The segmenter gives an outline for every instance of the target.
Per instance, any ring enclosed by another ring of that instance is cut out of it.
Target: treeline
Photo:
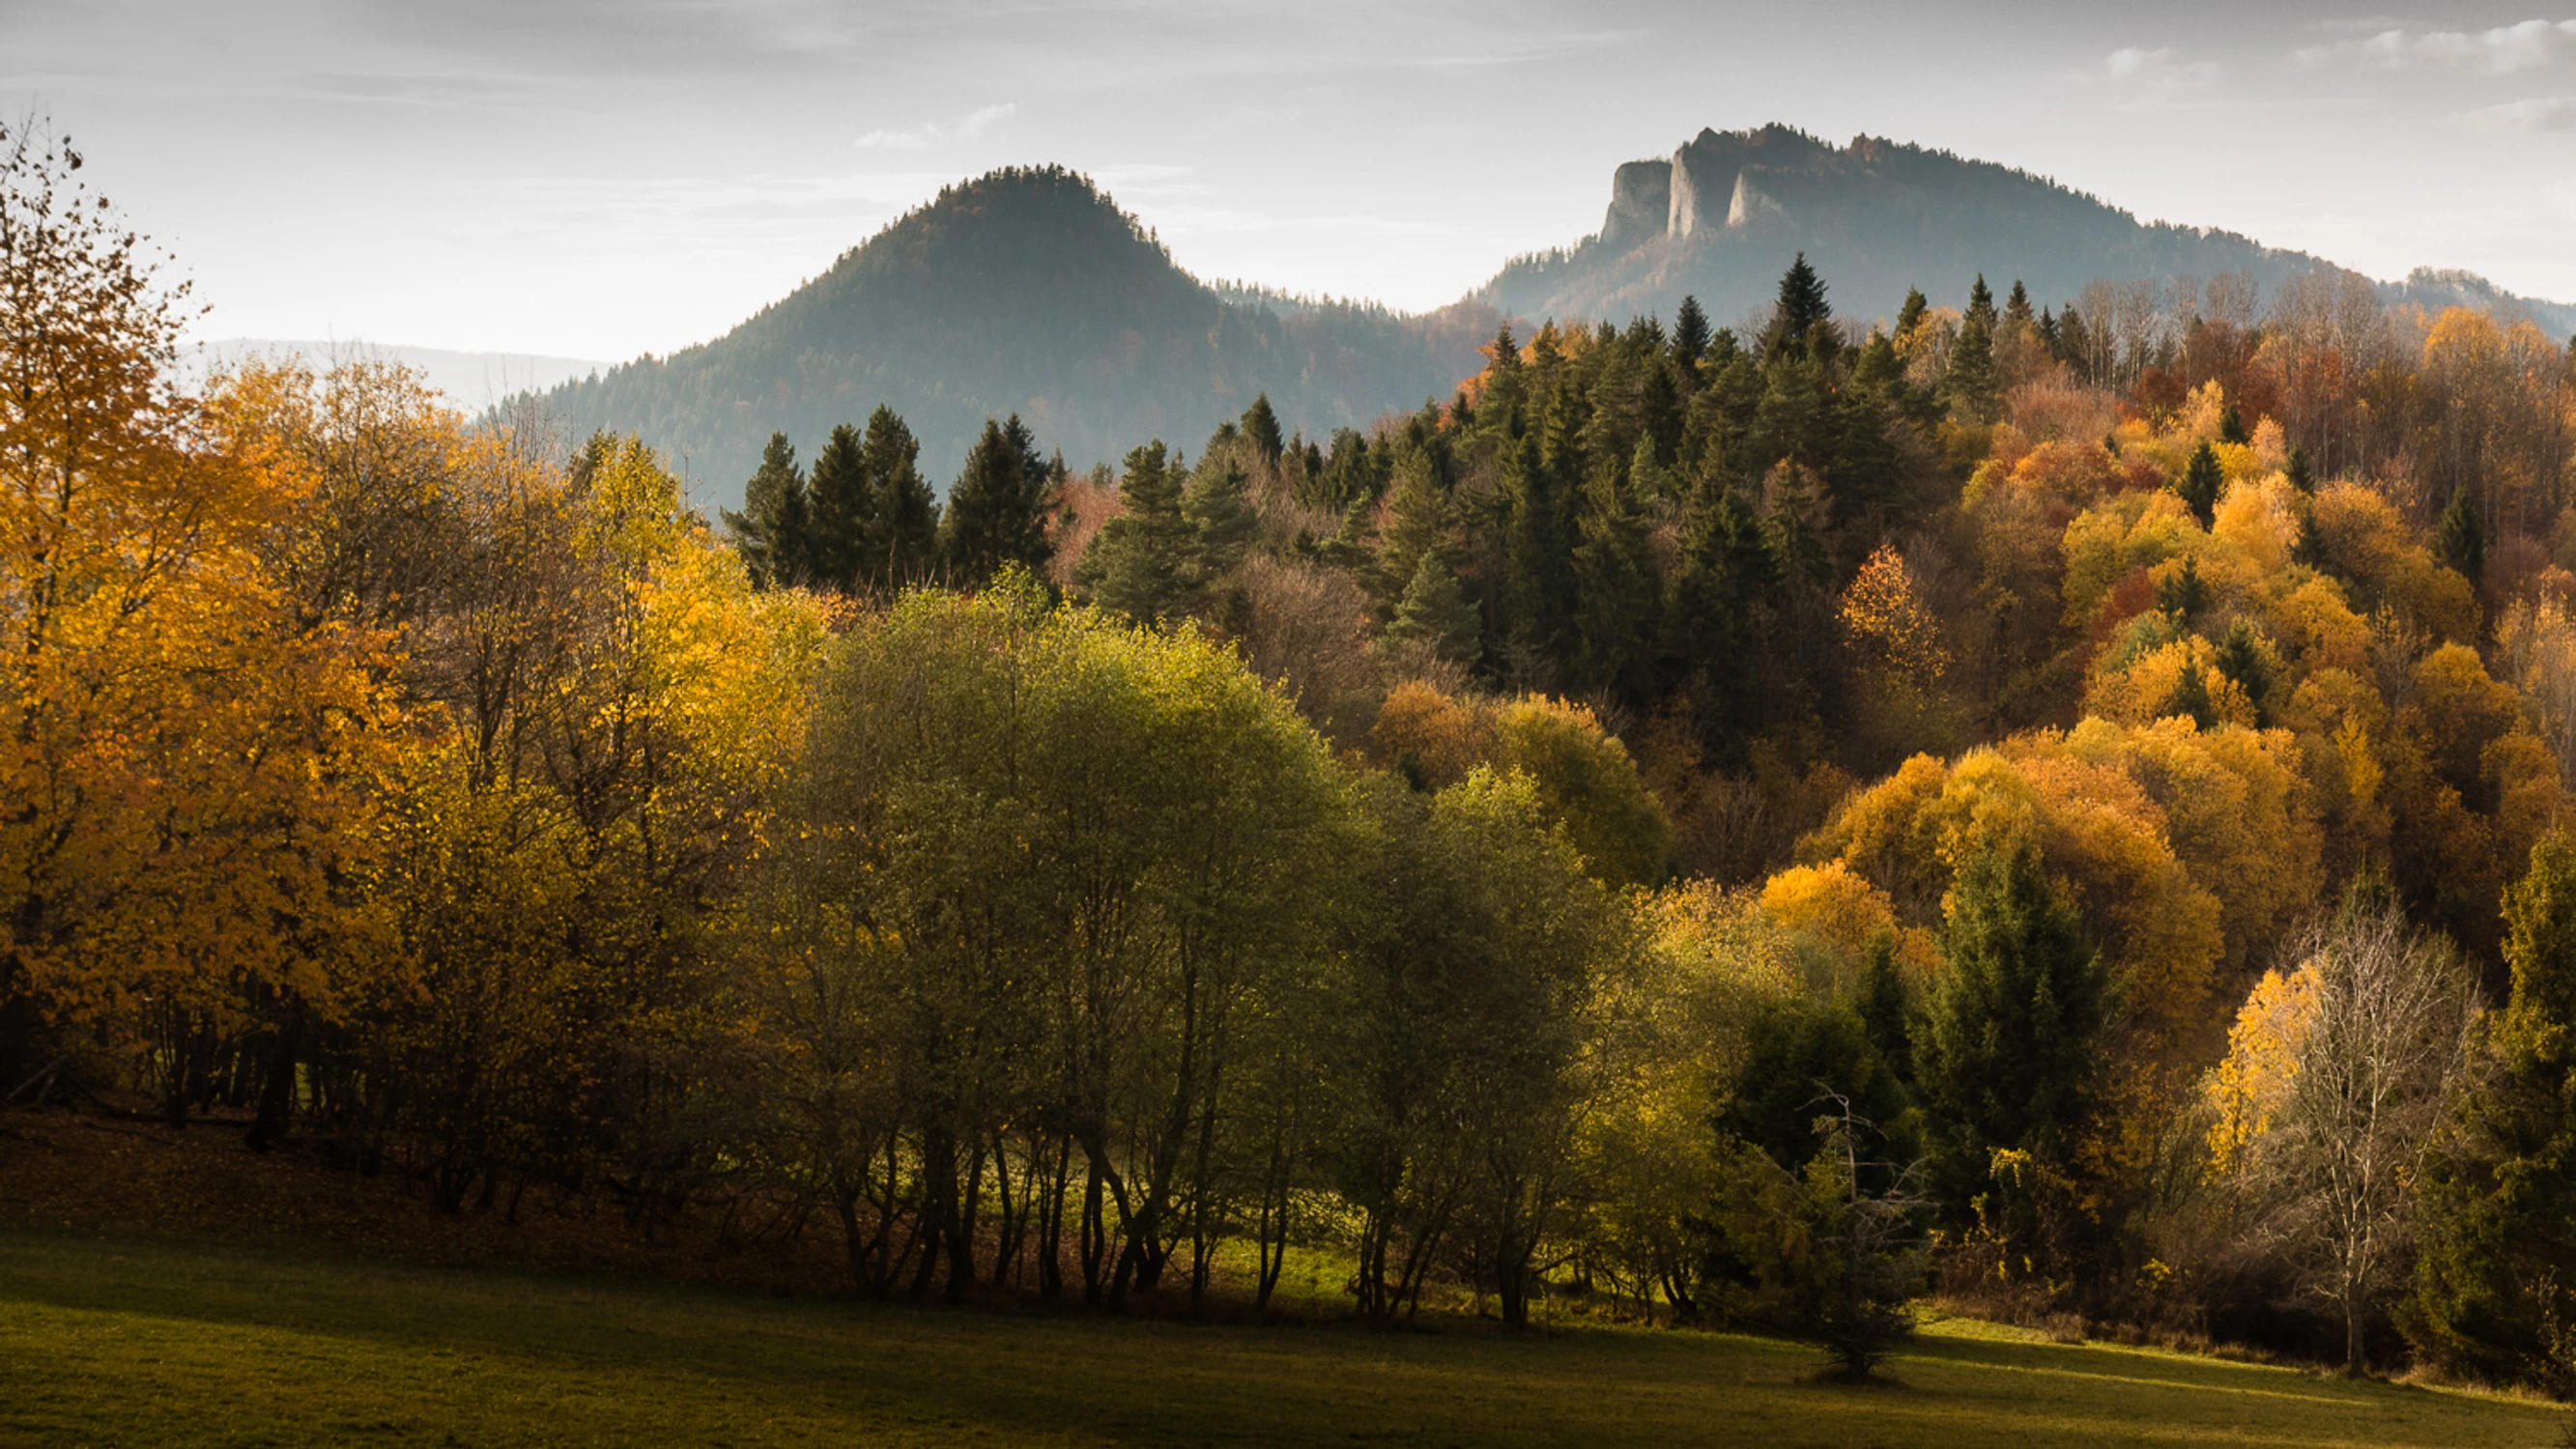
[[[192,396],[170,382],[180,304],[43,136],[10,135],[0,239],[0,607],[7,809],[0,827],[0,1089],[10,1100],[242,1122],[252,1147],[310,1149],[462,1213],[612,1202],[639,1226],[715,1214],[758,1243],[831,1237],[856,1288],[918,1295],[1267,1301],[1293,1249],[1342,1255],[1356,1312],[1382,1322],[1462,1291],[1520,1323],[1546,1300],[1808,1333],[1865,1369],[1929,1288],[2009,1314],[2062,1315],[2567,1388],[2569,1028],[2576,1009],[2576,851],[2557,835],[2576,702],[2567,353],[2473,313],[2427,319],[2292,290],[2259,319],[2225,282],[2117,324],[2101,294],[2035,312],[2013,293],[1852,329],[1802,263],[1753,337],[1698,317],[1502,337],[1458,396],[1369,431],[1300,439],[1259,403],[1189,459],[1154,441],[1085,478],[996,421],[940,505],[892,411],[828,435],[805,466],[780,438],[721,538],[639,443],[461,419],[395,369],[248,366]]]

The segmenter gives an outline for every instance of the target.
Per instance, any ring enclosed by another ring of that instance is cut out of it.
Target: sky
[[[1670,151],[1697,132],[1782,122],[1838,142],[1865,131],[2044,173],[2151,219],[2223,227],[2389,278],[2421,265],[2468,268],[2524,294],[2576,301],[2576,15],[2461,3],[2384,14],[2268,3],[1726,5],[1704,1],[1095,0],[1091,3],[839,3],[828,0],[0,0],[0,119],[43,117],[89,157],[85,175],[166,249],[212,311],[200,335],[331,340],[608,359],[672,350],[722,334],[948,183],[1009,163],[1059,162],[1091,174],[1198,275],[1427,309],[1455,300],[1516,254],[1571,243],[1598,229],[1617,163]]]

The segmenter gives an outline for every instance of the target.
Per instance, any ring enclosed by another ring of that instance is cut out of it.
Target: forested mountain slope
[[[597,428],[637,431],[697,479],[700,506],[733,506],[773,429],[809,447],[832,427],[890,404],[924,442],[923,473],[944,488],[985,417],[1017,412],[1075,467],[1118,456],[1142,437],[1198,438],[1266,392],[1287,424],[1319,437],[1448,392],[1480,364],[1476,351],[1499,319],[1471,304],[1417,319],[1358,304],[1273,305],[1215,291],[1179,267],[1160,243],[1081,175],[1052,168],[1001,170],[947,190],[839,259],[828,271],[717,340],[664,357],[646,357],[553,391],[548,401],[576,437]]]
[[[1840,148],[1777,124],[1745,132],[1704,131],[1669,156],[1621,165],[1601,232],[1571,247],[1515,260],[1471,297],[1515,317],[1605,319],[1670,313],[1684,295],[1695,295],[1712,317],[1728,321],[1768,304],[1781,269],[1800,251],[1837,285],[1836,306],[1848,317],[1894,316],[1909,287],[1950,302],[1981,272],[2000,290],[2017,277],[2040,304],[2073,299],[2097,279],[2158,281],[2249,274],[2267,296],[2282,280],[2331,264],[2303,253],[2273,249],[2237,233],[2139,220],[2128,212],[2029,172],[1865,135]],[[2424,270],[2381,289],[2391,302],[2488,307],[2535,321],[2557,337],[2576,329],[2576,307],[2511,296],[2472,275]]]

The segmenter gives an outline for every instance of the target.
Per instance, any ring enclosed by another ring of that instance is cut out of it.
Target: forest
[[[2576,845],[2560,829],[2576,734],[2576,352],[2527,325],[2389,305],[2357,278],[2102,283],[2038,306],[2017,283],[1855,325],[1800,257],[1759,329],[1717,329],[1688,301],[1670,319],[1502,331],[1455,394],[1362,430],[1289,437],[1265,398],[1184,455],[1166,438],[1078,472],[1016,416],[987,421],[943,493],[893,409],[769,448],[737,511],[698,517],[669,463],[629,436],[561,437],[532,409],[469,419],[396,367],[245,363],[191,390],[173,369],[188,291],[79,179],[69,145],[20,127],[0,155],[0,1090],[10,1107],[239,1124],[249,1150],[307,1152],[464,1216],[606,1202],[631,1226],[718,1215],[753,1242],[829,1241],[853,1293],[1083,1307],[1267,1302],[1292,1253],[1337,1254],[1355,1318],[1385,1325],[1461,1300],[1516,1326],[1571,1310],[1802,1335],[1865,1373],[1929,1294],[1985,1313],[2576,1392]]]

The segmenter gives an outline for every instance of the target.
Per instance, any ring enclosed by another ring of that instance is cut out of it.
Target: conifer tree
[[[2176,686],[2157,710],[2159,718],[2183,717],[2191,719],[2197,728],[2205,730],[2214,727],[2217,721],[2215,705],[2199,666],[2187,663],[2180,673]]]
[[[2207,588],[2198,575],[2196,558],[2187,556],[2179,569],[2158,583],[2155,596],[2159,611],[2171,616],[2177,624],[2186,626],[2207,606]]]
[[[1507,624],[1512,643],[1551,660],[1564,640],[1570,613],[1569,543],[1567,521],[1554,474],[1536,437],[1527,437],[1506,456],[1503,482]]]
[[[1373,587],[1385,607],[1391,607],[1410,586],[1423,555],[1443,546],[1448,531],[1447,498],[1429,456],[1418,447],[1404,447],[1395,461],[1387,505],[1388,519],[1379,541]],[[1351,517],[1364,517],[1368,505],[1354,501]]]
[[[1183,473],[1171,465],[1165,444],[1159,441],[1134,449],[1126,456],[1120,486],[1121,512],[1104,523],[1078,566],[1077,580],[1095,604],[1148,625],[1177,611],[1191,585],[1196,562],[1195,529],[1182,513]]]
[[[2005,318],[2016,323],[2035,325],[2029,297],[2022,281],[2016,278],[2012,285],[2004,311]]]
[[[2440,561],[2466,578],[2473,588],[2483,583],[2484,543],[2482,523],[2476,501],[2465,486],[2457,489],[2441,516],[2436,529],[2435,550]]]
[[[1184,514],[1192,529],[1197,568],[1208,577],[1228,571],[1240,562],[1252,539],[1257,520],[1246,502],[1246,475],[1230,457],[1207,456],[1190,479],[1184,503]]]
[[[2253,625],[2240,618],[2232,624],[2216,655],[2215,663],[2221,674],[2240,688],[2254,707],[2257,727],[2269,727],[2270,717],[2267,701],[2271,685],[2271,672]]]
[[[1578,518],[1573,564],[1576,632],[1580,646],[1579,678],[1620,698],[1651,706],[1653,685],[1651,647],[1656,634],[1659,599],[1650,529],[1635,507],[1619,469],[1605,465],[1585,489]]]
[[[2092,1109],[2099,1074],[2099,1041],[2108,1013],[2106,986],[2095,950],[2085,941],[2079,919],[2053,888],[2034,844],[1985,839],[1962,865],[1949,896],[1943,942],[1946,960],[1916,1047],[1920,1085],[1941,1141],[1939,1172],[1948,1202],[1956,1211],[1985,1186],[1993,1148],[2026,1152],[2043,1164],[2066,1165]]]
[[[2293,444],[2288,455],[2285,472],[2288,480],[2299,493],[2313,495],[2315,488],[2310,455],[2304,444]]]
[[[1019,563],[1035,572],[1044,570],[1054,549],[1048,532],[1055,468],[1037,453],[1031,432],[1015,413],[1002,423],[989,418],[951,491],[941,524],[941,553],[952,580],[963,586],[978,586],[1008,564]]]
[[[848,424],[836,425],[815,457],[808,486],[811,516],[810,560],[815,584],[844,592],[856,587],[873,520],[873,498],[859,430]]]
[[[1767,358],[1788,350],[1811,350],[1820,345],[1830,345],[1832,311],[1827,299],[1826,285],[1800,251],[1781,281],[1774,315],[1762,349]]]
[[[2193,518],[2206,530],[2213,525],[2215,508],[2224,480],[2221,466],[2212,446],[2204,442],[2194,452],[2183,473],[2173,485],[2175,492],[2182,498]]]
[[[1672,336],[1671,353],[1674,363],[1687,382],[1695,382],[1699,362],[1707,353],[1711,338],[1711,329],[1705,314],[1695,296],[1685,295],[1676,314]]]
[[[2487,1070],[2477,1073],[2435,1151],[2427,1154],[2420,1196],[2424,1236],[2412,1302],[2400,1317],[2410,1339],[2446,1367],[2493,1380],[2530,1382],[2562,1398],[2576,1392],[2576,1355],[2567,1336],[2576,1323],[2576,1193],[2576,845],[2554,833],[2533,847],[2527,874],[2505,893],[2505,954],[2512,973],[2509,1002],[2483,1044]]]
[[[1914,331],[1922,322],[1929,310],[1928,299],[1918,288],[1909,288],[1896,320],[1895,336],[1902,337]]]
[[[918,471],[919,444],[905,423],[890,407],[879,405],[869,419],[860,455],[870,485],[871,509],[860,568],[862,583],[889,590],[928,582],[935,567],[939,508],[931,487]]]
[[[721,516],[755,588],[790,587],[806,581],[802,558],[808,524],[804,478],[786,434],[773,431],[758,468],[746,484],[743,510],[724,510]]]
[[[1473,604],[1466,597],[1455,574],[1435,548],[1421,552],[1414,574],[1397,605],[1388,633],[1391,638],[1424,642],[1442,657],[1461,664],[1474,661],[1479,651],[1480,622]]]
[[[1992,422],[1999,413],[2001,397],[1993,350],[1996,315],[1992,297],[1981,274],[1976,280],[1969,307],[1950,351],[1948,369],[1942,384],[1944,394],[1953,411],[1968,422],[1981,424]]]
[[[2235,399],[2229,397],[2223,404],[2219,427],[2219,441],[2240,446],[2251,444],[2251,436],[2243,420],[2241,412]]]
[[[1282,426],[1266,394],[1262,392],[1242,415],[1240,421],[1241,434],[1252,443],[1266,463],[1276,466],[1282,458],[1285,448]]]

